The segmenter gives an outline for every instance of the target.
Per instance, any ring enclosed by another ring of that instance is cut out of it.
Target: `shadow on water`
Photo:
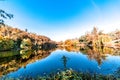
[[[16,51],[10,52],[11,51],[7,52],[1,52],[0,55],[0,76],[3,77],[1,76],[6,75],[10,73],[15,72],[22,68],[22,67],[26,68],[26,66],[37,61],[40,62],[40,60],[42,60],[50,55],[53,51],[58,50],[58,49],[55,49],[51,50],[33,50],[35,51],[31,50],[22,50],[18,52],[19,51],[15,52]],[[95,60],[98,64],[99,65],[100,65],[106,60],[107,56],[107,55],[116,56],[120,56],[120,50],[115,50],[111,48],[103,47],[98,48],[94,47],[91,48],[87,47],[83,48],[71,46],[71,47],[64,46],[66,47],[63,47],[59,48],[59,49],[64,50],[70,52],[75,52],[79,54],[80,53],[81,53],[86,56],[89,60]],[[70,57],[65,55],[63,52],[63,55],[60,56],[62,66],[64,66],[63,69],[65,70],[69,68]],[[51,64],[51,65],[47,67],[50,68],[50,66],[55,66]],[[62,54],[61,52],[59,55]],[[57,57],[57,56],[55,57],[56,59]],[[120,71],[119,68],[118,71]],[[56,64],[57,66],[57,61]],[[53,55],[55,56],[55,54]],[[73,57],[74,59],[74,56]],[[49,58],[48,59],[49,61]],[[117,73],[117,70],[116,71]]]

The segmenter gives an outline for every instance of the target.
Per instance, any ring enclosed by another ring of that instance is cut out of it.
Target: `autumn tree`
[[[98,34],[98,30],[97,27],[94,27],[91,33],[94,35],[97,35]]]

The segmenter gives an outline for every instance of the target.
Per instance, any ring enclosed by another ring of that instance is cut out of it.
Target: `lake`
[[[101,54],[98,55],[94,54],[88,54],[78,51],[80,52],[72,51],[68,51],[64,49],[62,50],[57,49],[57,50],[46,51],[42,50],[36,51],[23,51],[25,50],[18,52],[7,52],[3,54],[5,55],[0,55],[0,73],[1,77],[5,76],[8,77],[12,77],[16,78],[18,77],[22,77],[33,76],[31,77],[42,76],[47,75],[51,73],[55,73],[62,70],[69,69],[86,73],[97,74],[104,74],[102,75],[114,74],[120,67],[120,57],[119,55],[105,54],[101,56]],[[14,55],[11,54],[14,53]]]

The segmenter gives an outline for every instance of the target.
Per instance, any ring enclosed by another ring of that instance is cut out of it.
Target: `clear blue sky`
[[[13,13],[14,15],[14,19],[10,20],[7,20],[6,23],[11,26],[20,28],[20,29],[24,30],[27,28],[29,32],[34,32],[41,35],[45,35],[49,37],[54,40],[61,41],[59,40],[64,40],[68,38],[74,38],[78,37],[83,34],[87,31],[89,31],[95,26],[96,26],[100,29],[106,31],[106,32],[114,30],[117,28],[120,29],[120,0],[4,0],[0,0],[0,9],[2,9],[10,13]]]

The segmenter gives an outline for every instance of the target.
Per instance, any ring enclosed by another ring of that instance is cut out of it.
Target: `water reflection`
[[[64,55],[63,54],[62,59],[61,57],[64,67],[64,69],[67,69],[67,62],[69,58]]]
[[[21,58],[23,59],[27,59],[31,56],[32,52],[31,50],[21,50],[20,53]]]
[[[34,62],[37,60],[38,60],[42,59],[46,57],[53,51],[55,50],[50,50],[46,51],[42,50],[33,51],[29,50],[22,50],[18,52],[2,52],[0,56],[0,76],[7,74],[11,72],[13,72],[17,70],[22,67],[26,67],[26,65]],[[9,55],[10,54],[12,55]]]
[[[54,50],[46,50],[48,51],[42,50],[22,50],[18,52],[1,52],[0,55],[0,76],[8,74],[8,73],[17,71],[21,68],[23,67],[25,68],[28,64],[36,62],[38,59],[39,61],[37,62],[40,62],[41,59],[45,58],[50,55],[50,53],[58,49],[52,49]],[[74,64],[72,65],[71,66],[77,66],[77,65],[79,62],[82,69],[82,62],[83,62],[85,61],[81,61],[79,60],[85,60],[83,59],[81,58],[84,57],[85,56],[80,57],[81,59],[79,59],[77,64],[75,65],[74,65],[77,62],[72,62],[71,59],[72,57],[74,60],[74,55],[72,54],[67,55],[68,53],[69,52],[73,52],[80,54],[80,55],[77,56],[80,56],[82,52],[82,54],[83,54],[90,60],[87,60],[87,63],[90,64],[90,61],[94,60],[99,64],[97,65],[102,65],[102,64],[107,58],[108,54],[112,56],[114,55],[115,56],[119,56],[120,54],[120,50],[115,50],[111,48],[105,47],[98,47],[100,48],[93,47],[91,48],[87,47],[83,47],[85,48],[70,46],[72,47],[64,46],[65,47],[60,47],[59,49],[69,51],[67,52],[65,53],[61,53],[61,51],[59,55],[61,54],[63,55],[61,55],[59,60],[61,61],[62,59],[62,62],[61,62],[64,67],[64,69],[70,68],[69,67],[71,62],[71,64]],[[52,63],[50,63],[46,66],[50,65],[49,66],[48,68],[51,68],[53,66],[58,63],[59,63],[59,61],[57,62],[54,61],[57,59],[54,59],[53,61],[53,65]],[[59,64],[56,66],[55,67],[59,68],[61,64]],[[48,62],[50,61],[49,58],[47,58]],[[40,63],[37,63],[37,67],[40,64]],[[52,68],[54,69],[51,69],[53,72],[55,68]],[[59,56],[54,57],[57,58],[59,58]],[[89,66],[90,65],[86,66],[89,67]],[[34,66],[36,65],[31,65]],[[71,55],[71,57],[69,56]],[[40,65],[39,67],[41,67]],[[44,65],[43,67],[45,67]],[[55,64],[54,63],[55,62]]]
[[[64,46],[66,47],[61,47],[64,48],[66,51],[71,52],[80,52],[87,55],[90,60],[91,60],[95,59],[98,63],[99,65],[102,64],[102,61],[107,59],[106,58],[106,57],[109,53],[109,55],[113,55],[120,56],[120,50],[118,49],[116,49],[116,50],[112,48],[105,47],[101,46],[103,47],[82,47],[68,46]]]

